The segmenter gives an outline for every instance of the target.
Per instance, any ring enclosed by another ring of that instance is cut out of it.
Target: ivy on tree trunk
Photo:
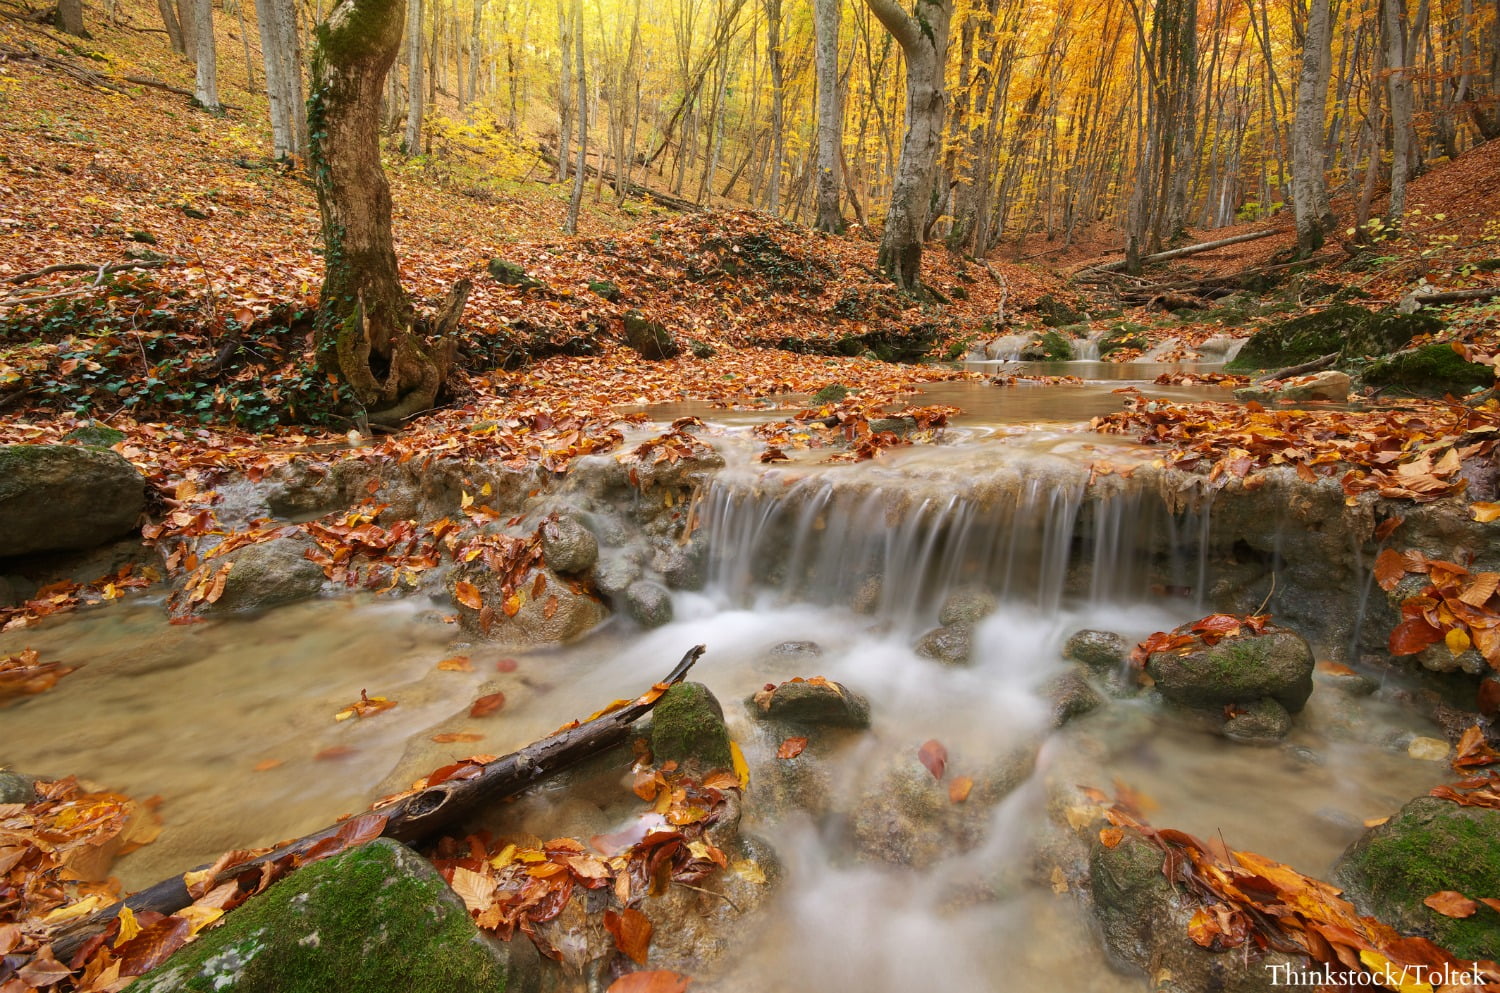
[[[325,261],[317,337],[320,369],[336,374],[372,423],[392,424],[432,407],[446,381],[457,347],[450,334],[462,313],[470,286],[468,279],[459,281],[432,321],[420,321],[400,282],[393,242],[391,193],[380,163],[379,122],[381,89],[399,51],[406,0],[341,0],[318,30],[312,61],[312,93],[309,101],[310,157],[320,211]]]

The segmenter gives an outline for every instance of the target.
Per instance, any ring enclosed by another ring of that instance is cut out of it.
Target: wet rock
[[[33,778],[8,770],[0,770],[0,804],[25,803],[32,803],[36,797],[33,785]]]
[[[1452,393],[1461,395],[1475,389],[1494,385],[1494,367],[1465,361],[1445,342],[1438,342],[1374,359],[1363,372],[1362,379],[1369,384],[1395,386],[1407,391],[1437,394]]]
[[[1156,993],[1261,993],[1271,987],[1272,966],[1305,969],[1305,960],[1276,953],[1257,954],[1242,948],[1217,953],[1198,946],[1188,936],[1188,925],[1196,907],[1187,898],[1180,895],[1163,874],[1164,853],[1140,835],[1129,830],[1115,848],[1107,848],[1095,836],[1090,852],[1089,875],[1095,915],[1112,964],[1127,972],[1142,972],[1154,979]]]
[[[1291,630],[1270,628],[1260,636],[1246,632],[1224,639],[1214,646],[1197,648],[1181,653],[1174,651],[1152,653],[1145,666],[1163,697],[1173,703],[1189,707],[1213,709],[1232,703],[1246,704],[1269,696],[1292,712],[1300,711],[1312,692],[1313,654],[1305,641]]]
[[[623,321],[626,343],[642,357],[649,360],[660,360],[674,357],[680,350],[671,333],[664,325],[659,322],[648,319],[641,311],[632,309],[624,314]]]
[[[145,506],[145,480],[130,462],[113,451],[66,445],[0,445],[0,558],[44,551],[88,549],[135,529]]]
[[[921,637],[914,649],[919,656],[948,665],[968,665],[971,660],[973,629],[966,625],[952,625],[933,629]]]
[[[646,628],[660,627],[670,622],[673,616],[673,608],[670,593],[662,584],[653,581],[643,579],[632,582],[625,592],[625,602],[628,613],[637,623]]]
[[[1056,727],[1060,727],[1069,721],[1092,711],[1103,705],[1104,700],[1090,685],[1080,672],[1073,670],[1058,675],[1047,681],[1042,688],[1042,694],[1051,704],[1052,723]]]
[[[635,556],[626,552],[618,552],[601,557],[595,568],[593,579],[598,589],[607,596],[614,597],[623,595],[630,585],[638,580],[642,574],[642,567]]]
[[[423,993],[521,993],[541,988],[541,959],[530,941],[499,942],[478,931],[465,906],[430,863],[402,845],[382,839],[303,868],[236,910],[221,927],[208,931],[131,986],[140,993],[199,991],[206,993],[331,993],[338,990],[398,990]]]
[[[1341,664],[1328,663],[1316,665],[1314,676],[1315,684],[1352,697],[1369,696],[1381,687],[1377,680]]]
[[[1122,635],[1112,632],[1084,628],[1070,636],[1063,647],[1063,657],[1080,663],[1092,670],[1102,673],[1112,673],[1121,669],[1128,659],[1133,646]]]
[[[779,642],[770,649],[769,654],[773,657],[781,659],[813,659],[820,658],[824,653],[820,645],[813,641],[800,640]]]
[[[684,545],[673,541],[657,551],[652,563],[670,588],[677,590],[701,590],[706,582],[706,571],[707,549],[703,542],[695,538]]]
[[[1066,361],[1075,357],[1071,340],[1055,330],[1048,330],[1031,336],[1020,350],[1020,358],[1024,361]]]
[[[504,645],[521,648],[534,646],[562,644],[579,638],[606,618],[607,610],[601,602],[570,584],[545,568],[541,570],[545,580],[541,596],[528,595],[535,579],[528,577],[516,587],[528,592],[513,616],[507,615],[504,607],[506,596],[500,578],[483,566],[482,559],[453,569],[448,578],[451,593],[459,582],[469,582],[477,588],[486,611],[459,602],[459,625],[467,632]]]
[[[983,589],[962,589],[952,592],[944,601],[939,612],[939,623],[944,626],[963,625],[973,625],[998,610],[998,601],[994,595]]]
[[[542,543],[544,559],[549,568],[560,574],[581,574],[593,567],[598,559],[598,543],[594,535],[575,517],[563,516],[546,522],[542,528]]]
[[[859,584],[851,598],[850,607],[856,614],[867,615],[873,614],[878,610],[881,600],[883,585],[882,577],[877,575],[868,577]]]
[[[730,864],[703,882],[699,890],[674,885],[644,899],[641,909],[655,925],[650,948],[649,968],[671,970],[686,974],[702,974],[713,964],[744,950],[744,917],[760,908],[774,893],[782,872],[778,857],[768,844],[752,836],[741,836],[726,846],[721,846]]]
[[[722,707],[710,690],[700,682],[682,682],[668,689],[654,708],[651,726],[651,746],[657,762],[674,761],[684,765],[692,764],[703,770],[732,768],[733,763],[728,732],[724,722]]]
[[[1406,743],[1405,750],[1409,757],[1417,761],[1443,762],[1447,760],[1450,750],[1449,743],[1440,739],[1422,736],[1417,736],[1412,738]]]
[[[937,780],[918,757],[919,745],[914,742],[886,763],[883,774],[876,777],[871,788],[861,793],[849,817],[855,848],[866,859],[921,868],[970,849],[984,839],[994,805],[1027,779],[1035,765],[1036,747],[1028,745],[1001,756],[970,774],[974,784],[965,802],[955,803],[949,795],[949,779]],[[978,764],[950,754],[949,770],[972,769]]]
[[[1334,869],[1333,878],[1357,908],[1406,934],[1422,934],[1461,958],[1493,958],[1500,947],[1500,916],[1482,907],[1471,918],[1447,918],[1424,905],[1423,900],[1434,893],[1450,889],[1474,898],[1500,892],[1500,810],[1460,805],[1434,797],[1421,797],[1408,803],[1386,823],[1369,830],[1345,852]]]
[[[870,706],[866,698],[840,683],[820,679],[816,681],[796,680],[784,682],[771,689],[764,689],[746,700],[747,708],[755,719],[768,721],[781,721],[803,725],[862,729],[870,726]]]
[[[1222,729],[1225,737],[1237,743],[1251,745],[1276,745],[1289,733],[1291,728],[1291,718],[1286,708],[1274,699],[1264,698],[1235,709],[1234,714],[1225,721]]]
[[[1245,339],[1235,337],[1228,335],[1216,335],[1197,345],[1197,349],[1204,362],[1227,362],[1234,359],[1242,347]]]
[[[213,604],[203,606],[204,611],[220,612],[265,609],[313,598],[321,592],[325,578],[322,568],[305,557],[306,552],[316,546],[304,535],[277,538],[247,546],[223,556],[223,560],[232,563],[221,598]]]
[[[1240,372],[1282,368],[1316,359],[1337,351],[1346,359],[1372,355],[1383,355],[1402,347],[1417,334],[1441,328],[1442,322],[1426,314],[1415,320],[1397,315],[1378,313],[1352,304],[1341,303],[1320,311],[1266,325],[1249,338],[1234,360],[1226,366],[1227,371]]]
[[[1331,402],[1347,402],[1352,381],[1346,373],[1331,370],[1304,377],[1296,377],[1285,382],[1260,384],[1234,389],[1236,399],[1266,403],[1279,401],[1296,402],[1324,401]]]

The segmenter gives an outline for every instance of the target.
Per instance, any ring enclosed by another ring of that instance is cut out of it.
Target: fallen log
[[[385,837],[412,844],[438,833],[483,806],[517,794],[545,778],[628,739],[630,726],[653,708],[663,688],[681,681],[706,649],[701,645],[691,648],[663,681],[628,705],[553,734],[482,766],[482,772],[470,778],[447,780],[376,806],[364,817],[384,817],[378,833],[368,838]],[[54,955],[65,962],[94,936],[102,932],[126,906],[136,913],[148,910],[170,915],[194,903],[185,873],[172,876],[113,905],[61,928],[51,938]],[[305,854],[347,830],[343,821],[287,843],[264,854],[222,869],[208,882],[198,881],[200,893],[287,858]],[[213,866],[200,866],[190,872],[201,873]]]
[[[1145,256],[1140,260],[1142,264],[1158,262],[1183,257],[1266,237],[1279,233],[1281,229],[1268,229],[1247,233],[1213,241],[1186,246]],[[1124,269],[1128,263],[1125,259],[1119,261],[1091,267],[1094,271],[1110,272]]]
[[[134,75],[128,75],[124,77],[125,81],[138,85],[159,89],[189,98],[191,100],[196,100],[196,95],[193,91],[166,83],[166,82],[149,77]],[[238,112],[243,110],[243,107],[221,102],[220,106],[224,109]]]
[[[1485,300],[1500,296],[1500,286],[1444,291],[1429,290],[1418,290],[1403,297],[1398,304],[1397,311],[1402,314],[1412,314],[1426,306],[1450,303],[1455,303]]]
[[[1336,362],[1340,353],[1335,351],[1317,359],[1264,374],[1255,380],[1258,383],[1283,380],[1290,377],[1304,375],[1330,367]]]
[[[638,199],[649,199],[655,203],[683,213],[693,213],[702,212],[704,208],[697,203],[669,194],[655,191],[639,183],[630,180],[627,186],[627,194]],[[541,160],[554,168],[559,164],[556,151],[545,145],[538,144],[538,153]],[[594,165],[585,163],[585,178],[595,178],[600,176],[600,169]],[[615,172],[603,172],[602,177],[605,182],[614,183],[617,177]],[[570,169],[577,166],[570,162]]]

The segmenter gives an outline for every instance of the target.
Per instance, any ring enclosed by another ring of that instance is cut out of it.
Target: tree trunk
[[[420,154],[424,105],[423,70],[423,37],[422,14],[423,0],[409,0],[406,31],[408,38],[407,57],[408,79],[408,104],[407,121],[401,149],[409,158]]]
[[[65,33],[80,37],[89,37],[84,24],[82,0],[59,0],[57,10],[57,27]]]
[[[172,50],[179,54],[186,54],[186,48],[183,35],[182,27],[177,15],[173,0],[157,0],[158,7]]]
[[[484,0],[473,0],[471,25],[469,35],[469,56],[467,90],[467,98],[470,105],[478,101],[479,72],[481,45],[481,37]]]
[[[255,0],[272,128],[274,156],[279,159],[305,158],[307,153],[307,125],[302,93],[302,60],[295,10],[290,0]]]
[[[894,0],[865,0],[872,11],[900,45],[906,58],[906,109],[907,125],[877,261],[883,273],[908,292],[920,290],[920,264],[934,175],[942,139],[946,102],[943,73],[954,0],[917,0],[917,16],[909,14]]]
[[[579,214],[585,185],[586,161],[588,146],[588,107],[582,23],[582,0],[574,0],[574,34],[576,46],[576,84],[578,132],[578,155],[572,192],[565,224],[565,232],[571,235],[577,235]]]
[[[767,184],[766,210],[773,214],[778,213],[780,208],[782,161],[785,155],[783,62],[781,48],[782,0],[765,0],[767,19],[767,54],[772,90],[770,121],[770,140],[771,146],[770,177]]]
[[[197,36],[196,56],[195,100],[206,110],[212,113],[223,113],[218,94],[216,70],[216,48],[212,17],[213,13],[212,0],[193,0],[195,7],[195,28]]]
[[[432,325],[433,335],[425,338],[413,322],[413,308],[400,283],[392,236],[390,191],[381,166],[379,143],[379,100],[386,74],[394,64],[401,40],[405,0],[340,0],[319,29],[312,62],[312,93],[309,105],[311,139],[310,156],[321,218],[325,267],[317,329],[319,367],[338,376],[373,423],[393,423],[432,407],[452,363],[454,344],[446,335],[456,325],[468,293],[468,281],[460,281]]]
[[[1387,220],[1391,226],[1400,228],[1405,210],[1406,186],[1413,170],[1413,146],[1414,142],[1412,82],[1408,62],[1408,27],[1404,0],[1381,0],[1380,7],[1386,65],[1392,144],[1391,180]]]
[[[559,39],[561,58],[558,85],[559,125],[558,168],[557,178],[560,182],[567,180],[572,133],[572,106],[571,89],[572,85],[570,37],[566,11],[562,0],[558,0],[557,8]]]
[[[1331,29],[1330,0],[1311,0],[1303,44],[1303,59],[1298,83],[1296,113],[1293,128],[1292,192],[1299,254],[1307,257],[1322,247],[1325,234],[1333,222],[1324,175],[1326,102],[1331,66]]]
[[[839,34],[841,10],[841,0],[814,0],[814,21],[818,116],[817,133],[816,196],[815,229],[840,234],[845,227],[840,205],[840,173],[842,134],[842,112],[838,74]]]
[[[195,0],[174,0],[181,28],[184,44],[184,53],[190,58],[196,58],[198,39],[196,24],[197,20]]]

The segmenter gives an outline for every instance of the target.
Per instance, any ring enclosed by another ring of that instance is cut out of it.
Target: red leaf
[[[945,747],[939,742],[934,739],[926,742],[919,748],[918,758],[935,778],[941,780],[945,772],[948,755]]]
[[[154,968],[187,941],[191,930],[191,924],[187,919],[171,915],[143,929],[133,938],[114,950],[121,963],[121,976],[138,976]]]
[[[605,927],[614,938],[617,948],[640,966],[647,962],[649,945],[653,930],[653,925],[647,916],[634,908],[627,908],[621,913],[617,914],[612,911],[606,911],[604,918]]]
[[[505,696],[503,692],[498,692],[479,697],[470,708],[470,716],[476,718],[486,717],[500,710],[505,705]]]
[[[1376,559],[1374,569],[1375,578],[1381,589],[1389,592],[1397,586],[1406,573],[1406,561],[1403,555],[1393,549],[1388,548],[1381,551]]]
[[[689,977],[669,971],[661,970],[629,973],[619,978],[608,988],[607,993],[684,993],[691,981]]]
[[[777,752],[777,758],[782,759],[792,759],[801,754],[808,742],[807,737],[790,737],[782,742]]]
[[[1402,656],[1418,654],[1426,648],[1444,639],[1443,632],[1433,627],[1420,617],[1405,620],[1393,630],[1389,639],[1389,649],[1393,655]]]

